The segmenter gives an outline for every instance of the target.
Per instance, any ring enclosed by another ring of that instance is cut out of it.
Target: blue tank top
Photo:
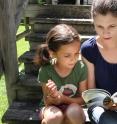
[[[84,42],[81,46],[81,50],[82,56],[83,56],[90,62],[94,64],[95,73],[95,77],[96,87],[99,88],[104,89],[108,91],[112,94],[116,92],[117,92],[117,63],[115,64],[107,62],[103,57],[100,52],[96,43],[96,37],[92,37],[92,38]]]

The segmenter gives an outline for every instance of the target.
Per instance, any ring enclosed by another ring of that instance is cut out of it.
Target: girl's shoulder
[[[53,69],[53,66],[50,64],[44,64],[46,65],[42,65],[39,70],[40,71],[44,72],[49,70],[49,71]]]

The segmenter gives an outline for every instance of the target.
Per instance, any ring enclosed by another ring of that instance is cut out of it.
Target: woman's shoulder
[[[95,62],[99,52],[98,51],[97,45],[96,42],[96,37],[93,37],[84,42],[81,46],[81,52],[82,56],[86,58],[86,59],[92,63],[94,63]]]
[[[92,37],[89,39],[83,42],[81,46],[81,50],[88,48],[94,48],[96,45],[96,37],[94,37],[96,36]]]

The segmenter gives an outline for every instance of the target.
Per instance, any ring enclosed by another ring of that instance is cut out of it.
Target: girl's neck
[[[54,68],[59,76],[63,78],[67,76],[71,73],[72,69],[65,68],[58,65],[54,65]]]

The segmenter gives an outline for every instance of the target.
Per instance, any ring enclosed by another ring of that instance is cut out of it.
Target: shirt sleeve
[[[82,56],[88,60],[90,62],[94,64],[95,64],[97,57],[96,59],[97,53],[97,49],[94,37],[93,39],[90,39],[84,42],[81,46],[81,52]]]
[[[82,60],[80,63],[81,63],[81,71],[82,69],[80,76],[80,82],[86,80],[87,78],[87,72],[88,74],[87,69],[87,65],[86,67],[85,62],[84,64]]]

